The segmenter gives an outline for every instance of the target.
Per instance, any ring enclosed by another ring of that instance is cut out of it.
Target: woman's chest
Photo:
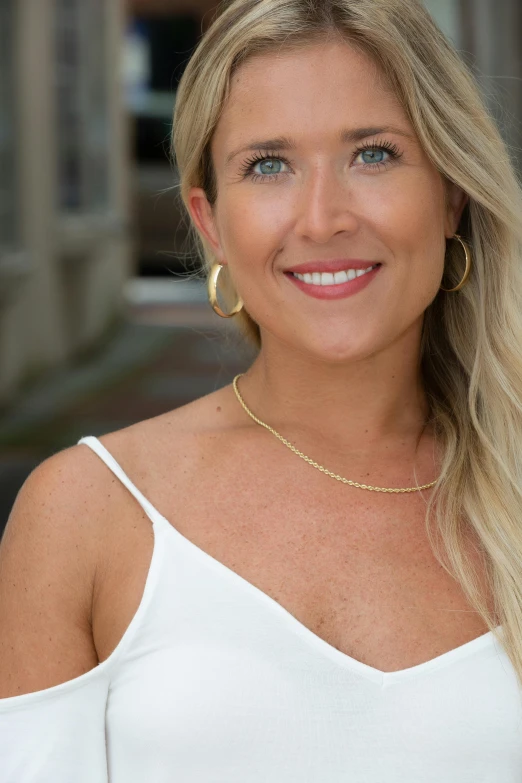
[[[503,783],[519,781],[522,768],[521,707],[514,677],[505,661],[486,649],[431,671],[411,672],[399,682],[363,674],[347,662],[338,662],[304,640],[260,627],[258,614],[229,625],[220,613],[207,620],[205,634],[199,635],[198,615],[182,622],[172,644],[138,646],[111,686],[107,712],[108,754],[111,769],[120,773],[118,780],[145,779],[153,767],[156,781],[170,781],[174,769],[184,780],[235,783],[285,779],[288,783],[349,780],[379,783],[383,781],[437,783],[444,781]]]
[[[419,498],[400,498],[401,504],[352,494],[352,502],[340,503],[337,495],[319,498],[309,488],[278,488],[241,491],[240,481],[234,488],[223,485],[218,493],[200,484],[198,495],[188,494],[174,507],[158,492],[157,507],[183,537],[284,608],[309,631],[339,651],[381,671],[395,671],[417,665],[484,634],[488,630],[467,601],[460,586],[437,561],[431,549],[424,525],[424,502]],[[94,627],[98,654],[102,661],[113,651],[136,610],[142,594],[152,551],[149,519],[134,508],[126,523],[134,533],[107,570],[98,598]]]
[[[413,632],[423,600],[430,608],[437,599],[445,608],[450,597],[435,577],[431,604],[425,598],[431,587],[409,568],[413,555],[404,553],[408,568],[396,557],[385,559],[375,543],[372,558],[355,536],[346,549],[347,529],[337,539],[324,516],[321,534],[295,530],[279,537],[267,535],[268,518],[256,518],[242,520],[243,534],[223,527],[220,534],[178,524],[181,535],[164,520],[156,521],[156,550],[146,607],[113,677],[107,708],[109,766],[124,780],[147,775],[153,758],[155,780],[169,780],[174,768],[191,780],[252,781],[272,780],[282,776],[288,782],[351,779],[374,783],[395,778],[402,783],[449,780],[517,781],[521,770],[520,701],[507,660],[498,655],[487,638],[443,657],[440,640],[422,629],[432,644],[423,657],[434,665],[416,666],[420,659],[406,660],[403,648],[395,666],[386,665],[397,652],[396,640]],[[377,615],[366,625],[367,606],[397,609],[399,596],[411,607],[407,625]],[[380,631],[383,649],[364,660],[374,630]],[[430,569],[420,557],[417,544],[417,566]],[[408,583],[418,592],[414,600],[408,592]],[[391,565],[398,567],[395,579],[390,575]]]

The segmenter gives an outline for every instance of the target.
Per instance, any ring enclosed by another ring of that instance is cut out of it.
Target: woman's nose
[[[300,189],[296,205],[296,218],[294,228],[296,234],[301,238],[307,238],[319,243],[325,243],[335,234],[344,231],[352,233],[357,230],[359,222],[354,209],[354,197],[351,187],[342,180],[342,175],[331,169],[325,167],[310,173]]]

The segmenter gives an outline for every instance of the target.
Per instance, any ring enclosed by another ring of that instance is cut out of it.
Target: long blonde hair
[[[504,646],[522,683],[522,193],[506,146],[479,93],[475,80],[421,3],[416,0],[235,0],[222,4],[184,72],[177,94],[173,131],[173,151],[180,178],[180,194],[185,208],[190,187],[203,187],[211,204],[216,199],[216,184],[210,154],[210,142],[229,93],[231,76],[248,57],[275,49],[305,46],[326,36],[340,36],[372,57],[387,77],[402,104],[428,157],[447,180],[455,183],[470,196],[458,230],[472,247],[473,269],[467,284],[457,293],[440,292],[425,313],[421,350],[421,365],[431,416],[444,455],[439,480],[427,503],[426,526],[432,548],[442,566],[459,581],[469,601]],[[458,242],[449,242],[443,287],[455,287],[463,272],[463,256]],[[466,547],[466,532],[473,532],[495,606],[492,611]],[[259,348],[260,329],[244,309],[237,318],[244,333]],[[193,229],[207,271],[215,260],[207,242]],[[501,638],[496,629],[498,620],[503,628]]]

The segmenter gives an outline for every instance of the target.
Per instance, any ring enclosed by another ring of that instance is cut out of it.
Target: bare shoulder
[[[98,662],[91,632],[91,610],[96,571],[104,544],[105,521],[110,507],[110,486],[97,459],[83,446],[75,445],[48,458],[32,471],[17,495],[0,546],[0,698],[45,689],[74,678],[94,667]]]
[[[153,544],[152,524],[129,491],[86,444],[76,444],[44,460],[25,481],[15,500],[0,547],[0,699],[50,688],[86,673],[109,655],[120,640],[139,603],[150,562]],[[98,437],[136,486],[162,506],[161,491],[180,498],[190,492],[190,478],[203,457],[208,459],[209,443],[234,426],[233,392],[226,387],[168,413]]]
[[[133,484],[163,516],[178,525],[187,508],[192,508],[192,499],[199,494],[205,479],[205,466],[216,462],[211,457],[212,445],[233,425],[229,416],[235,409],[230,403],[230,389],[225,388],[159,416],[98,436],[98,440]],[[145,511],[123,483],[99,460],[106,477],[97,477],[97,486],[103,486],[109,510],[103,553],[99,558],[92,607],[93,637],[99,661],[104,661],[114,652],[139,606],[150,567],[154,542],[153,526]]]

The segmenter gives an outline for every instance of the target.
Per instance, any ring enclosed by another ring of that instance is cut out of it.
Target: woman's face
[[[250,315],[260,326],[264,346],[270,341],[288,346],[325,361],[338,362],[369,357],[401,339],[419,339],[423,312],[437,294],[443,271],[446,238],[454,235],[466,198],[456,186],[445,186],[443,179],[425,155],[404,112],[371,60],[342,41],[312,44],[301,50],[255,56],[240,67],[232,79],[230,96],[213,137],[211,148],[217,183],[217,200],[211,208],[202,190],[194,187],[188,197],[193,219],[213,247],[219,262],[229,265],[230,276]],[[356,272],[376,266],[373,270],[349,280]]]

